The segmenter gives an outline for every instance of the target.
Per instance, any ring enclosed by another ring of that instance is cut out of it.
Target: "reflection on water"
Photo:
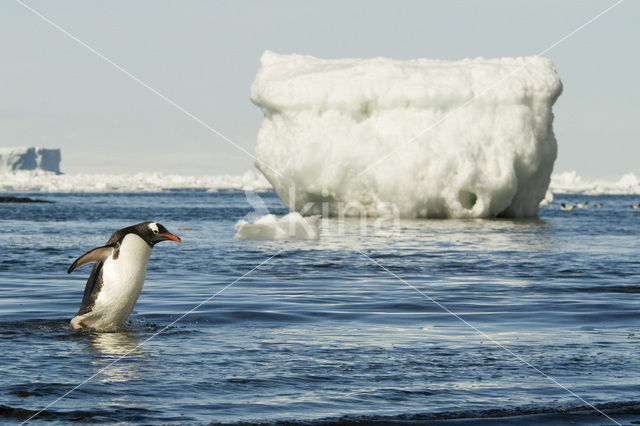
[[[95,379],[103,382],[122,382],[130,380],[135,380],[141,378],[141,368],[148,356],[143,347],[139,346],[144,340],[139,339],[134,330],[122,330],[115,332],[92,332],[89,339],[86,342],[88,347],[91,352],[97,355],[91,362],[95,369],[100,375]]]
[[[321,222],[321,238],[316,244],[319,249],[341,249],[345,248],[360,249],[371,247],[378,249],[394,245],[396,249],[413,249],[418,246],[440,249],[448,247],[453,248],[457,246],[464,251],[493,249],[518,251],[547,250],[553,243],[553,228],[550,222],[542,219],[523,219],[519,220],[501,219],[474,219],[438,220],[400,219],[397,223],[377,225],[358,218],[347,218],[340,220],[333,218],[325,219]]]

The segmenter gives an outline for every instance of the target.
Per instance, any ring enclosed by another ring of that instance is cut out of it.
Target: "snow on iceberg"
[[[320,216],[314,216],[304,217],[297,212],[293,212],[283,216],[279,217],[273,214],[267,214],[257,219],[254,223],[250,223],[244,220],[239,220],[235,225],[236,233],[235,238],[242,239],[273,240],[292,240],[296,239],[309,240],[315,240],[319,239],[319,220]]]
[[[23,170],[39,170],[53,172],[59,174],[61,173],[60,168],[61,154],[60,149],[51,149],[36,147],[18,147],[6,148],[0,148],[0,172],[9,172]]]
[[[346,213],[378,216],[392,204],[403,217],[523,217],[536,215],[540,203],[545,197],[557,151],[551,107],[562,91],[562,85],[551,61],[542,57],[461,60],[449,61],[421,59],[402,61],[384,58],[324,60],[309,56],[281,55],[267,51],[261,57],[261,65],[251,89],[251,101],[261,108],[265,116],[257,137],[256,165],[265,175],[285,205],[302,212],[313,202],[308,214],[319,214],[326,202],[329,215],[340,215],[341,205],[359,205]]]
[[[120,174],[116,175],[98,174],[71,174],[57,175],[49,172],[35,171],[23,171],[11,173],[0,173],[0,192],[26,191],[57,192],[159,192],[169,190],[205,190],[209,191],[228,190],[239,190],[266,191],[271,190],[271,186],[261,174],[249,170],[240,176],[226,175],[200,176],[188,176],[154,173]]]

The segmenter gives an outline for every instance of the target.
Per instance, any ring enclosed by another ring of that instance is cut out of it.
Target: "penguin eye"
[[[154,229],[153,232],[154,234],[158,234],[160,232],[156,229]]]

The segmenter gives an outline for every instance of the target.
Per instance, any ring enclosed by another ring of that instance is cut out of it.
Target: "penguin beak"
[[[177,242],[181,242],[181,239],[178,237],[174,235],[170,234],[159,234],[160,236],[173,241]]]

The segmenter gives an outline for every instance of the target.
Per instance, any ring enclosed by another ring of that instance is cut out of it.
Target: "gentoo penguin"
[[[632,203],[631,208],[635,210],[639,210],[640,208],[640,204],[634,205]]]
[[[597,203],[593,206],[596,208],[601,208],[603,207],[603,203]]]
[[[561,210],[566,211],[570,211],[574,209],[574,206],[565,204],[566,203],[562,203],[561,206]]]
[[[95,263],[86,285],[80,309],[76,316],[70,321],[74,329],[84,328],[107,329],[121,326],[133,310],[144,283],[147,263],[154,245],[159,242],[169,240],[180,242],[180,238],[170,233],[163,225],[153,222],[143,222],[117,231],[111,236],[106,245],[92,249],[75,260],[67,272],[70,273],[79,267],[89,263]]]
[[[584,203],[577,203],[575,206],[575,207],[580,208],[587,208],[589,204],[588,201]]]

